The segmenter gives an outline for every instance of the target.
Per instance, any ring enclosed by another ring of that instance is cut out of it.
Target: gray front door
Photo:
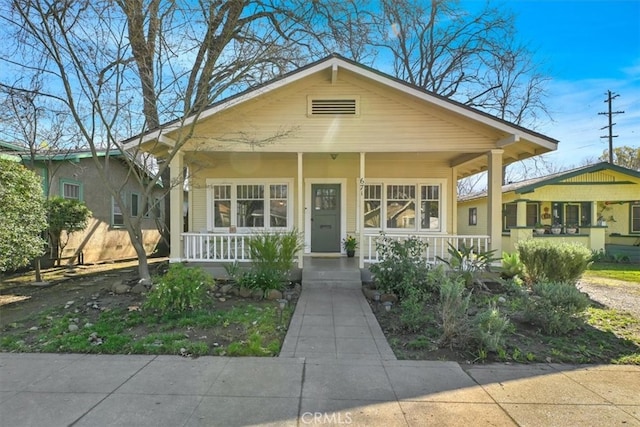
[[[341,233],[340,226],[340,184],[312,184],[311,189],[312,193],[311,232],[311,252],[340,252],[340,237]]]

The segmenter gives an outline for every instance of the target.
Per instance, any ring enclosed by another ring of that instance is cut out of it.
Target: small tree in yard
[[[33,173],[20,164],[9,160],[0,159],[0,273],[27,265],[31,259],[38,257],[42,254],[45,243],[41,236],[41,232],[46,228],[46,219],[43,193],[39,178]]]
[[[60,266],[60,261],[61,255],[68,242],[70,235],[74,232],[83,230],[87,227],[87,223],[92,214],[83,202],[75,199],[65,199],[61,197],[53,197],[46,202],[47,211],[49,226],[48,232],[50,240],[50,251],[52,258],[56,258],[56,264]],[[64,239],[62,233],[65,232]]]

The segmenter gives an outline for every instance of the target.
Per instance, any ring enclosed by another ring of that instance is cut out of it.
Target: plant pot
[[[543,228],[538,228],[540,229],[535,229],[535,233],[538,235],[542,235],[545,234],[545,229]]]
[[[355,253],[355,250],[347,250],[346,252],[348,257],[350,258],[354,257]]]
[[[561,233],[561,228],[551,228],[551,233],[555,235],[557,235]]]
[[[575,228],[567,228],[566,230],[567,234],[575,234],[577,233],[577,229]]]

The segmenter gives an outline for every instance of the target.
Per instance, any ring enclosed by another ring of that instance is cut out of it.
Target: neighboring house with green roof
[[[531,238],[561,239],[579,242],[596,251],[605,250],[613,254],[624,254],[636,262],[640,262],[640,172],[604,162],[541,177],[504,185],[502,189],[503,208],[502,213],[502,249],[513,252],[518,241]],[[486,234],[487,202],[486,192],[458,198],[458,232],[466,234]]]
[[[27,148],[0,141],[0,155],[20,161],[41,176],[44,192],[47,197],[56,196],[84,201],[93,214],[85,231],[72,234],[62,254],[62,259],[71,264],[76,262],[91,263],[136,258],[136,254],[124,225],[123,212],[106,190],[97,170],[90,151],[82,150],[53,151],[38,153],[33,157]],[[162,192],[159,187],[151,201],[157,206],[145,213],[141,211],[142,198],[139,187],[135,182],[128,182],[123,189],[130,215],[134,216],[143,215],[142,228],[145,249],[149,255],[154,252],[160,240],[160,235],[156,222],[162,216],[161,197]],[[118,159],[120,153],[111,155],[115,161],[110,162],[110,174],[116,182],[124,182],[128,173],[128,164]],[[105,152],[98,155],[105,156]]]

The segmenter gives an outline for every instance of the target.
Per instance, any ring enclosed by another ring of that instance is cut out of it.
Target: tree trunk
[[[138,259],[138,274],[141,280],[147,281],[151,282],[151,277],[149,269],[148,262],[144,246],[141,239],[131,239],[131,242],[136,252]]]

